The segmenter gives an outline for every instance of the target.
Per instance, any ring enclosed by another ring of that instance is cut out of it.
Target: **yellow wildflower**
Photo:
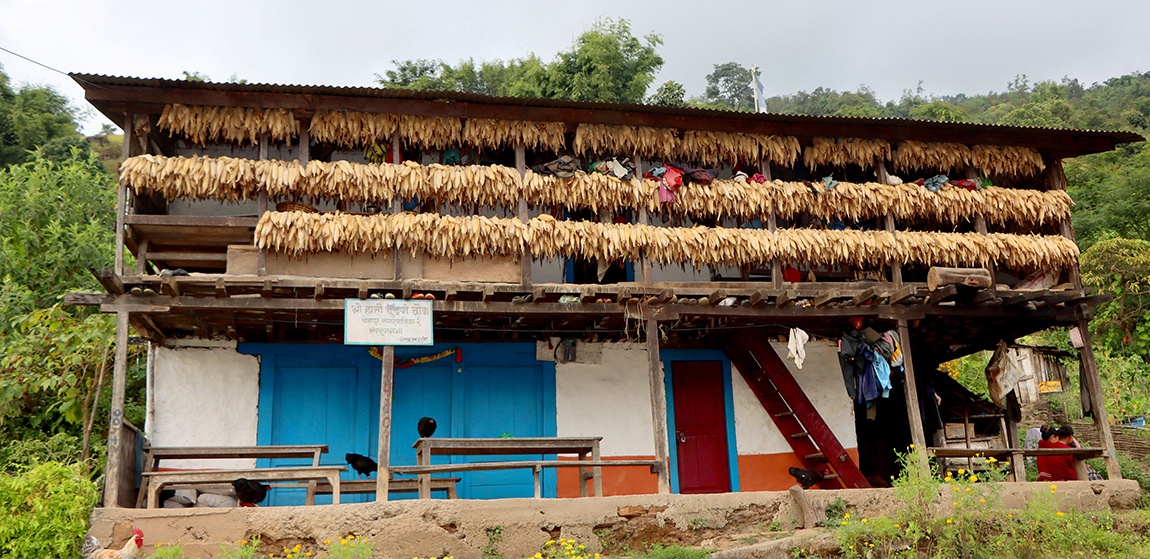
[[[984,498],[982,499],[980,499],[980,503],[984,503],[986,502]]]
[[[849,512],[844,515],[844,518],[849,519],[851,515],[850,514]]]
[[[248,543],[247,540],[241,540],[239,543],[239,545],[246,545]]]
[[[950,482],[952,481],[952,477],[948,475],[944,479],[945,482]]]
[[[958,505],[958,502],[953,502],[953,505],[956,506]]]
[[[968,487],[966,488],[966,492],[972,492],[972,489]]]
[[[305,555],[305,557],[311,557],[312,555],[312,553],[310,552],[306,552]]]
[[[353,540],[357,537],[353,534],[352,534],[348,536],[348,539]]]
[[[986,461],[992,463],[993,463],[997,462],[996,457],[995,459],[992,455],[991,457],[986,458]]]
[[[544,545],[553,545],[555,542],[555,540],[550,540]]]
[[[1011,514],[1006,515],[1009,517],[1007,518],[1011,518],[1014,516]]]
[[[956,472],[960,475],[963,475],[965,473],[965,469],[960,469]]]
[[[340,541],[341,545],[345,545],[347,544],[347,540],[345,539],[341,539]]]
[[[331,542],[331,540],[329,539],[325,539],[324,542],[326,544],[330,544]],[[417,558],[412,558],[415,559],[419,559]]]
[[[974,475],[973,474],[970,478],[970,481],[975,482],[979,481],[978,480],[978,477]]]
[[[845,525],[848,523],[845,521],[841,521],[841,525]]]
[[[1062,512],[1057,512],[1056,515],[1060,517],[1064,516],[1064,513]]]
[[[1057,488],[1057,486],[1055,485],[1051,485],[1051,489],[1054,490],[1058,489]]]
[[[946,519],[947,524],[951,524],[952,523],[952,519],[948,518],[949,519]]]
[[[293,555],[289,553],[289,554],[286,555],[286,559],[292,559],[293,557]]]
[[[953,487],[953,490],[956,492],[960,491],[960,488],[958,487]]]
[[[301,545],[299,544],[297,544],[293,549],[292,551],[298,553],[301,549]]]
[[[864,523],[868,522],[868,520],[867,518],[863,518],[862,517],[861,522]]]
[[[899,528],[900,528],[900,525],[896,523],[895,525],[894,523],[894,527]]]

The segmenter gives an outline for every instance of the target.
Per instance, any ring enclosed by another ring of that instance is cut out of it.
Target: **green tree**
[[[5,330],[11,317],[39,308],[50,307],[66,290],[78,288],[96,290],[100,287],[88,270],[111,264],[115,197],[115,179],[106,172],[94,154],[74,152],[76,157],[62,163],[50,161],[39,154],[26,163],[0,170],[0,303],[0,334]]]
[[[580,101],[635,103],[641,102],[656,73],[663,65],[663,58],[656,53],[663,40],[656,34],[649,34],[641,40],[632,35],[629,20],[602,18],[576,40],[571,50],[559,53],[558,58],[549,66],[543,91],[545,96]]]
[[[24,85],[15,90],[11,87],[9,78],[0,67],[0,167],[21,163],[27,159],[28,152],[55,142],[56,151],[60,151],[61,146],[69,144],[76,145],[81,139],[76,121],[77,111],[66,97],[47,86]]]
[[[1145,362],[1150,363],[1150,241],[1134,239],[1116,238],[1097,242],[1081,255],[1081,267],[1084,283],[1114,295],[1114,300],[1099,306],[1091,328],[1096,331],[1098,340],[1115,353],[1138,356]]]
[[[663,83],[657,90],[647,101],[647,104],[669,106],[686,106],[685,98],[686,92],[684,87],[679,83],[673,80]]]
[[[748,111],[754,111],[754,95],[751,86],[752,77],[750,70],[735,62],[729,62],[724,64],[714,64],[712,73],[706,76],[707,86],[705,92],[705,98],[708,103],[723,105],[733,110]]]
[[[927,120],[943,122],[965,122],[967,119],[966,112],[962,107],[952,105],[944,101],[936,99],[928,103],[919,105],[910,111],[910,116],[917,120]]]

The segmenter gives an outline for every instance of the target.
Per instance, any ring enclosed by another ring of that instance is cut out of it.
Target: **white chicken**
[[[97,539],[91,535],[86,536],[81,552],[83,559],[141,559],[143,556],[142,550],[143,542],[143,532],[135,528],[132,532],[132,536],[121,549],[117,550],[107,549],[103,549]]]

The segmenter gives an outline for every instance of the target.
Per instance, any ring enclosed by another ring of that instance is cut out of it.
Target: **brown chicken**
[[[132,532],[132,536],[120,550],[102,549],[97,539],[91,535],[86,536],[81,552],[83,559],[142,559],[144,555],[142,551],[143,541],[143,532],[135,528]]]

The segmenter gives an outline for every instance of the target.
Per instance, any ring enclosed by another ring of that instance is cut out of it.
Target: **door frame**
[[[660,349],[660,356],[664,372],[664,381],[667,398],[667,442],[669,451],[668,456],[670,464],[670,480],[672,493],[680,493],[678,471],[675,417],[674,410],[674,395],[672,383],[672,364],[677,361],[719,361],[722,369],[723,395],[727,440],[728,468],[731,493],[740,491],[733,397],[733,392],[730,360],[719,350],[700,350]]]

